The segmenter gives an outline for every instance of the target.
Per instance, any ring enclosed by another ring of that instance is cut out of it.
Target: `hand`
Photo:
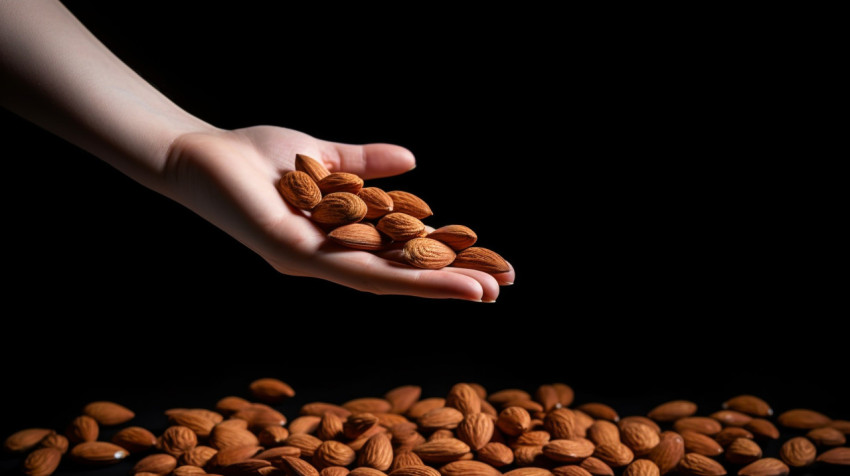
[[[415,164],[412,154],[404,148],[388,144],[350,145],[323,141],[293,130],[268,126],[260,126],[232,131],[215,131],[182,135],[173,143],[168,155],[165,171],[166,183],[164,193],[193,210],[259,254],[277,270],[288,275],[318,277],[360,290],[380,294],[403,294],[433,298],[452,298],[489,302],[496,301],[500,286],[514,281],[514,270],[495,276],[480,271],[450,267],[439,270],[420,270],[368,252],[342,248],[328,241],[325,234],[301,212],[291,207],[281,197],[275,186],[282,174],[294,168],[295,154],[301,153],[323,161],[331,170],[355,173],[365,179],[395,175],[411,170]]]

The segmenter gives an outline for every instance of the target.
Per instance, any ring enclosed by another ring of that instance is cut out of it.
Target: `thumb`
[[[337,170],[356,174],[366,179],[385,177],[396,175],[409,171],[415,167],[415,158],[409,150],[399,146],[388,144],[351,145],[347,144],[328,143],[336,151],[339,161]]]

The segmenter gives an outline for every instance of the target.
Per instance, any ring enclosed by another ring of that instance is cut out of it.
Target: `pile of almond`
[[[500,255],[486,248],[473,247],[478,237],[470,228],[460,225],[450,225],[429,232],[421,220],[433,214],[427,203],[415,195],[402,191],[386,192],[376,187],[364,187],[364,181],[355,174],[340,172],[331,173],[321,162],[299,153],[295,162],[296,170],[285,173],[279,182],[279,192],[291,206],[310,212],[310,218],[328,232],[328,237],[336,243],[356,250],[375,251],[387,249],[393,246],[403,246],[403,257],[406,262],[416,267],[428,269],[438,269],[448,266],[475,269],[492,274],[509,272],[509,265]]]
[[[774,420],[794,435],[785,441],[777,455],[767,456],[758,442],[781,438],[772,418],[773,410],[763,399],[749,395],[736,396],[708,416],[696,416],[698,405],[682,399],[661,404],[643,416],[620,417],[614,408],[602,403],[585,403],[572,408],[574,392],[567,384],[541,385],[534,395],[516,388],[489,393],[479,384],[456,383],[445,398],[421,398],[421,388],[413,385],[394,388],[380,398],[359,398],[339,405],[317,401],[302,406],[299,416],[286,425],[286,418],[271,406],[295,394],[290,385],[268,377],[251,383],[250,390],[257,403],[233,395],[221,399],[214,410],[177,408],[165,411],[169,426],[158,436],[143,427],[128,426],[115,433],[110,442],[98,441],[100,426],[127,424],[135,415],[125,407],[111,402],[92,402],[67,426],[64,436],[52,430],[33,428],[20,431],[5,439],[5,450],[24,453],[23,474],[34,476],[53,474],[66,452],[76,464],[98,466],[138,456],[130,473],[138,476],[218,474],[228,476],[497,476],[657,476],[673,473],[698,476],[721,476],[730,471],[745,476],[777,476],[789,474],[790,469],[817,465],[850,468],[850,447],[845,447],[850,421],[834,420],[813,410],[793,408]]]

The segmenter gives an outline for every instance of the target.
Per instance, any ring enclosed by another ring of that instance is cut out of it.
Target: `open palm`
[[[330,243],[323,232],[302,213],[283,202],[275,185],[284,171],[293,170],[296,152],[322,160],[331,170],[355,173],[365,179],[395,175],[411,170],[415,164],[412,154],[404,148],[388,144],[350,145],[323,141],[293,130],[268,126],[259,126],[239,130],[188,134],[180,137],[172,146],[166,168],[167,183],[165,193],[205,218],[259,254],[277,270],[290,275],[318,277],[360,290],[380,294],[403,294],[434,298],[454,298],[488,302],[497,299],[500,284],[510,284],[514,278],[513,270],[495,277],[480,271],[456,268],[437,270],[420,270],[368,252],[346,249]]]

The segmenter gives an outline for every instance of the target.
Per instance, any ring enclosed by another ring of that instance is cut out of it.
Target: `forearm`
[[[0,0],[0,104],[99,157],[145,185],[160,191],[167,152],[173,140],[185,133],[212,130],[210,126],[179,108],[140,77],[106,48],[57,0]]]

